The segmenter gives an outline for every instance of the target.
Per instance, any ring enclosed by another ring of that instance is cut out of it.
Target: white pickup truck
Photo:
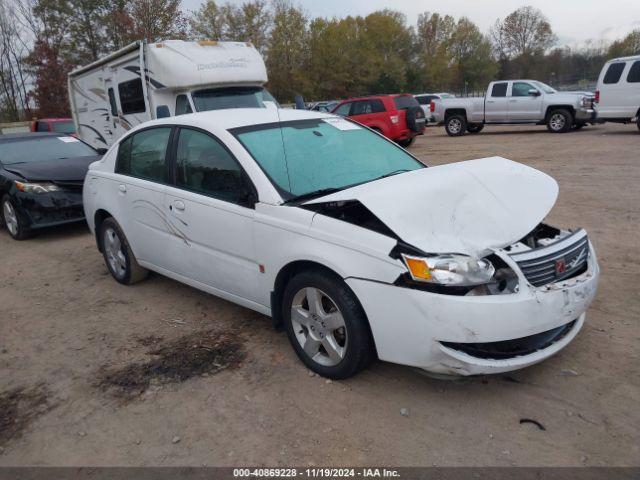
[[[544,83],[533,80],[511,80],[491,82],[484,97],[470,98],[457,98],[433,100],[432,110],[435,121],[443,124],[449,136],[459,136],[467,133],[478,133],[483,129],[485,124],[528,124],[547,125],[548,130],[555,133],[568,132],[572,127],[578,129],[595,120],[593,105],[594,95],[587,92],[559,92]]]

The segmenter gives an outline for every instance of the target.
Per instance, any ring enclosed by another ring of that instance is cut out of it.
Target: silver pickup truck
[[[449,136],[459,136],[467,133],[478,133],[488,124],[528,124],[547,125],[548,130],[555,133],[568,132],[572,127],[578,129],[595,120],[595,112],[593,108],[594,96],[587,92],[559,92],[544,83],[533,80],[511,80],[491,82],[484,97],[470,98],[457,98],[433,100],[432,113],[432,120],[444,125]]]

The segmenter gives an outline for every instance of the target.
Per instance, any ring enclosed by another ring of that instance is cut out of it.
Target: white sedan
[[[84,211],[110,272],[119,283],[129,284],[142,280],[149,269],[272,317],[275,325],[284,327],[298,356],[311,370],[330,378],[347,378],[377,359],[418,367],[437,374],[466,375],[505,372],[537,363],[567,346],[583,326],[586,310],[595,295],[599,274],[595,254],[584,230],[557,229],[541,222],[557,200],[558,186],[550,176],[529,167],[497,157],[427,168],[411,154],[376,133],[349,120],[322,113],[266,108],[211,111],[148,122],[130,131],[89,169],[84,188]]]

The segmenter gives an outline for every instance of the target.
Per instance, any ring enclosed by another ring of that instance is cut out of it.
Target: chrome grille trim
[[[565,238],[548,246],[529,251],[511,255],[510,256],[518,265],[526,279],[534,286],[542,286],[576,276],[584,271],[589,257],[589,244],[587,235],[584,230],[579,230]],[[563,262],[566,268],[563,272],[558,270],[558,262]]]

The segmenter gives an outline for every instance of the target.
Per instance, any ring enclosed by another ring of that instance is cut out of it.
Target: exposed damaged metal
[[[344,201],[338,201],[322,203],[316,203],[300,205],[300,207],[319,213],[323,215],[371,230],[384,235],[397,239],[399,238],[394,232],[358,200],[348,200]]]

